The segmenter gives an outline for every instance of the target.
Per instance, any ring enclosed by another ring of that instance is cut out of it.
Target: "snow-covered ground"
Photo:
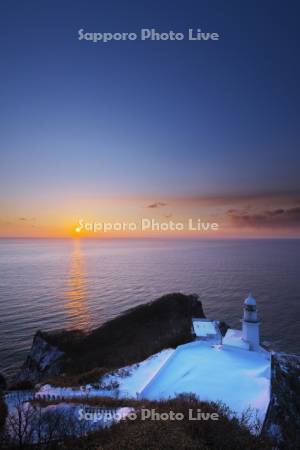
[[[65,388],[54,387],[50,385],[43,385],[36,394],[36,397],[44,398],[49,396],[51,397],[61,397],[65,398],[78,397],[85,397],[106,396],[124,398],[136,398],[138,392],[140,392],[143,388],[164,364],[174,351],[174,349],[167,349],[149,357],[145,361],[125,367],[115,371],[111,374],[104,376],[101,380],[99,388],[91,385],[83,386],[80,388],[73,388],[69,387]]]
[[[109,385],[111,380],[117,382],[119,385],[119,393],[125,392],[129,396],[136,397],[139,392],[144,388],[164,365],[169,358],[174,353],[175,349],[166,349],[150,357],[142,362],[125,368],[118,371],[113,375],[109,375],[101,380]],[[124,375],[127,371],[128,376]]]
[[[177,347],[176,351],[168,349],[152,356],[140,363],[120,369],[102,378],[100,387],[88,385],[77,389],[67,388],[55,388],[48,385],[43,386],[37,394],[41,396],[48,395],[62,397],[80,397],[109,396],[123,398],[144,398],[156,400],[169,398],[181,393],[195,393],[201,400],[214,401],[220,401],[228,406],[235,413],[239,415],[249,408],[257,410],[260,421],[264,419],[270,399],[270,361],[266,353],[249,351],[241,349],[218,345],[213,346],[203,341],[196,341]]]
[[[220,401],[228,405],[230,409],[239,415],[249,407],[258,410],[259,419],[264,419],[270,399],[270,361],[264,353],[252,352],[236,348],[228,348],[220,346],[211,346],[203,342],[197,341],[178,347],[176,352],[163,368],[158,375],[142,392],[140,396],[151,399],[161,399],[171,397],[184,392],[194,392],[201,400]]]
[[[242,338],[242,330],[228,329],[224,338],[223,339],[223,345],[233,346],[234,347],[238,347],[242,349],[249,350],[250,347],[248,342],[244,341]]]

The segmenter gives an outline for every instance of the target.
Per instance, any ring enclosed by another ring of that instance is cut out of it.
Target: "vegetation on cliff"
[[[269,433],[276,440],[278,448],[287,449],[293,449],[300,448],[300,357],[295,355],[290,355],[282,353],[275,353],[272,357],[272,377],[271,396],[269,408],[264,427],[265,431]]]
[[[109,399],[103,399],[101,403],[102,408],[110,408],[121,404],[133,407],[136,417],[122,420],[111,427],[88,433],[85,420],[79,423],[73,412],[55,410],[51,409],[51,414],[42,415],[38,405],[24,408],[21,404],[17,414],[7,420],[13,425],[12,429],[19,430],[18,420],[28,424],[34,420],[35,429],[43,430],[43,434],[35,433],[35,445],[31,444],[33,436],[31,427],[21,428],[22,433],[17,435],[15,441],[8,436],[1,443],[8,449],[33,449],[54,450],[58,449],[121,450],[138,450],[142,449],[153,450],[233,450],[271,450],[271,443],[265,435],[256,435],[251,433],[247,426],[247,416],[241,419],[231,417],[226,406],[199,401],[194,395],[184,394],[173,399],[159,402],[151,401],[137,401]],[[190,420],[191,410],[194,418],[199,410],[206,414],[218,416],[216,420],[206,419]],[[163,414],[169,418],[162,420]],[[73,436],[76,429],[76,437]]]
[[[1,391],[0,394],[0,434],[3,429],[5,422],[7,414],[7,407],[5,402],[3,399]]]

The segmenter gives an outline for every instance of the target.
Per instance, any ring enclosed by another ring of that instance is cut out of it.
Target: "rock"
[[[0,373],[0,391],[3,390],[5,390],[7,385],[6,382],[6,380],[4,376]]]
[[[42,333],[39,331],[34,335],[32,346],[24,364],[13,380],[12,385],[20,387],[28,382],[34,384],[50,376],[54,376],[60,374],[62,360],[64,353],[54,346],[49,344]]]
[[[275,441],[278,448],[287,449],[291,449],[300,448],[300,356],[286,354],[284,353],[273,353],[272,358],[271,397],[267,416],[264,425],[264,429]]]

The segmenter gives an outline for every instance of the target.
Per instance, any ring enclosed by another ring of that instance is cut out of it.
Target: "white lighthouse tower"
[[[256,300],[255,300],[250,293],[244,302],[244,310],[242,322],[242,339],[249,344],[250,350],[259,350],[260,339],[259,338],[259,326],[260,322],[258,321],[256,304]]]

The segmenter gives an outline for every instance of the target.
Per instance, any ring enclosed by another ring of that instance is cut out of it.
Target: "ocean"
[[[23,362],[30,347],[34,333],[38,330],[50,330],[66,328],[91,329],[118,315],[127,309],[147,302],[171,292],[194,293],[199,295],[207,317],[226,321],[230,326],[240,328],[243,302],[250,291],[257,301],[261,325],[261,340],[272,343],[272,347],[276,350],[300,354],[300,329],[299,325],[300,307],[300,240],[142,240],[18,239],[0,239],[0,372],[10,377]]]

